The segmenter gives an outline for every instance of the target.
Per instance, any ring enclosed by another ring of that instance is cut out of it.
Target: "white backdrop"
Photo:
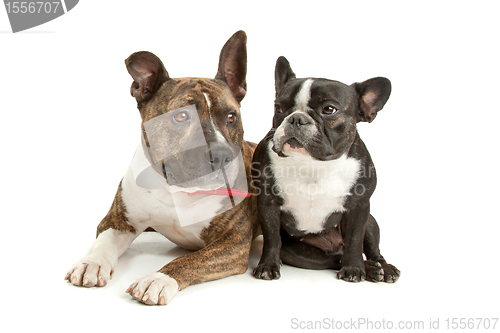
[[[405,1],[275,1],[81,1],[71,12],[49,23],[18,34],[11,34],[6,12],[0,8],[0,75],[2,207],[1,290],[6,310],[2,311],[2,324],[13,332],[47,328],[56,331],[157,331],[217,329],[221,331],[288,331],[311,323],[328,331],[333,319],[347,327],[363,318],[376,328],[385,325],[431,328],[451,326],[452,318],[499,318],[498,255],[498,142],[500,53],[498,43],[500,5],[494,1],[421,1],[411,4]],[[133,155],[139,139],[140,117],[129,91],[131,81],[123,62],[133,51],[150,50],[160,57],[172,77],[215,77],[220,49],[228,38],[240,28],[248,34],[248,93],[241,105],[246,140],[258,142],[270,128],[273,113],[275,60],[281,55],[286,56],[298,77],[324,77],[350,83],[381,75],[391,79],[393,88],[389,101],[373,123],[358,126],[377,168],[378,186],[372,199],[372,212],[380,224],[382,255],[401,270],[402,276],[396,284],[348,283],[336,279],[334,271],[311,271],[282,266],[282,279],[270,282],[254,279],[250,273],[259,260],[262,240],[254,242],[249,270],[243,275],[190,287],[180,292],[165,308],[140,305],[124,292],[133,281],[160,268],[184,252],[162,237],[152,234],[140,237],[119,262],[114,278],[107,287],[95,289],[76,288],[62,280],[68,268],[85,253],[94,238],[96,226],[109,209],[118,184]]]

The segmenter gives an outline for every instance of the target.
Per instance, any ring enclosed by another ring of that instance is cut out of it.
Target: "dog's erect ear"
[[[131,86],[130,92],[132,96],[136,98],[138,104],[147,100],[154,94],[163,83],[169,79],[168,73],[160,59],[151,52],[142,51],[134,53],[125,60],[125,63],[128,71],[134,80]]]
[[[283,87],[289,80],[294,78],[296,77],[290,66],[289,62],[288,61],[285,57],[281,56],[277,59],[277,60],[275,68],[275,80],[276,98]]]
[[[246,45],[247,37],[245,32],[241,30],[237,32],[227,41],[222,49],[220,54],[218,71],[215,79],[223,81],[227,84],[238,102],[240,102],[245,97],[247,90],[246,78],[247,64],[247,56]]]
[[[381,77],[377,77],[365,81],[361,83],[355,83],[352,85],[356,90],[358,97],[359,105],[358,122],[364,121],[369,123],[373,121],[379,111],[383,108],[389,97],[391,92],[391,83],[387,78]]]

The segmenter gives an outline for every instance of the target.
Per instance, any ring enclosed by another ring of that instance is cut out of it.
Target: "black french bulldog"
[[[318,78],[297,79],[285,57],[279,57],[276,64],[275,75],[276,98],[273,127],[257,147],[253,158],[252,169],[253,184],[259,190],[258,207],[264,239],[263,252],[259,263],[253,273],[255,277],[268,280],[280,278],[280,261],[293,266],[310,269],[339,269],[338,278],[346,281],[357,282],[364,280],[394,282],[400,277],[400,270],[385,261],[379,250],[379,226],[370,213],[370,198],[376,186],[375,168],[367,149],[358,134],[356,124],[362,121],[371,122],[388,100],[391,90],[391,81],[382,77],[373,78],[361,83],[346,85],[341,82]],[[367,260],[363,260],[363,252]]]

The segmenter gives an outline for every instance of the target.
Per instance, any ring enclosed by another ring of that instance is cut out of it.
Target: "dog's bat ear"
[[[247,54],[246,45],[247,37],[245,32],[241,30],[237,32],[227,41],[222,49],[220,54],[218,71],[215,79],[225,82],[229,87],[237,101],[240,102],[245,97],[247,90],[246,78],[247,66]]]
[[[131,95],[136,98],[138,104],[148,100],[169,77],[168,73],[160,59],[151,52],[142,51],[131,54],[125,61],[126,67],[133,80],[130,90]]]
[[[289,80],[294,78],[296,77],[290,66],[289,62],[288,61],[284,56],[280,56],[277,60],[275,68],[275,80],[276,98],[283,87]]]
[[[359,103],[358,122],[372,122],[376,116],[378,111],[382,109],[386,103],[391,93],[391,83],[387,78],[381,77],[377,77],[365,81],[361,83],[356,83],[352,84],[357,93]]]

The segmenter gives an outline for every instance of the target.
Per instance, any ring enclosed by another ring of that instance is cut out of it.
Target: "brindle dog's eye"
[[[336,113],[338,111],[337,108],[331,105],[330,105],[323,107],[322,113],[326,115],[330,115]]]
[[[231,124],[235,122],[237,117],[235,112],[233,111],[229,113],[227,118],[227,122],[225,123],[230,124]]]
[[[275,105],[275,113],[280,114],[284,113],[283,112],[283,111],[279,105]]]
[[[174,116],[174,120],[179,123],[187,121],[189,118],[189,116],[187,112],[180,112],[175,115]]]

